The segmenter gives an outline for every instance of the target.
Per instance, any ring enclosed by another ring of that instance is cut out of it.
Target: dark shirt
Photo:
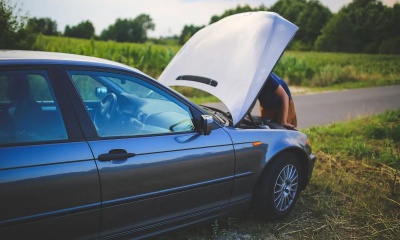
[[[287,85],[284,80],[279,77],[275,74],[273,73],[272,72],[260,93],[258,99],[261,105],[264,109],[276,109],[281,107],[281,103],[279,98],[275,93],[276,89],[281,85],[289,97],[289,101],[291,98],[291,94],[289,89]]]

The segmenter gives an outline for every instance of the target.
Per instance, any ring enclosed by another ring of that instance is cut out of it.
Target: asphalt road
[[[330,92],[295,95],[293,97],[297,114],[299,129],[314,126],[324,125],[332,123],[345,121],[360,117],[381,113],[387,110],[400,109],[400,85],[368,88],[349,90],[336,91]],[[251,114],[258,115],[258,102],[253,109]],[[215,106],[218,104],[212,104]]]
[[[400,109],[400,85],[395,85],[391,86],[379,87],[330,92],[315,94],[293,96],[295,104],[298,120],[298,128],[304,128],[312,126],[329,124],[335,122],[340,122],[356,118],[385,112],[387,110]]]

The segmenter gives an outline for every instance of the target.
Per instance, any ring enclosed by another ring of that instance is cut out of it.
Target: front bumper
[[[308,172],[306,182],[307,183],[303,186],[307,186],[312,176],[312,174],[316,160],[316,156],[312,153],[311,153],[308,158]]]

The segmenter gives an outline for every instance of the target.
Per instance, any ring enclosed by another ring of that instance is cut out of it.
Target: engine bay
[[[233,124],[232,116],[231,116],[230,112],[226,112],[219,109],[203,105],[200,106],[216,119],[215,120],[226,126],[228,126],[241,128],[248,129],[288,129],[275,122],[269,121],[271,120],[262,119],[261,117],[249,114],[249,113],[235,126]]]

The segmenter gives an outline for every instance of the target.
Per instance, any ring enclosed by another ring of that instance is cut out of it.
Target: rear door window
[[[68,137],[60,111],[57,103],[46,71],[42,70],[20,70],[18,71],[0,71],[0,144],[7,144],[63,140],[68,139]]]

